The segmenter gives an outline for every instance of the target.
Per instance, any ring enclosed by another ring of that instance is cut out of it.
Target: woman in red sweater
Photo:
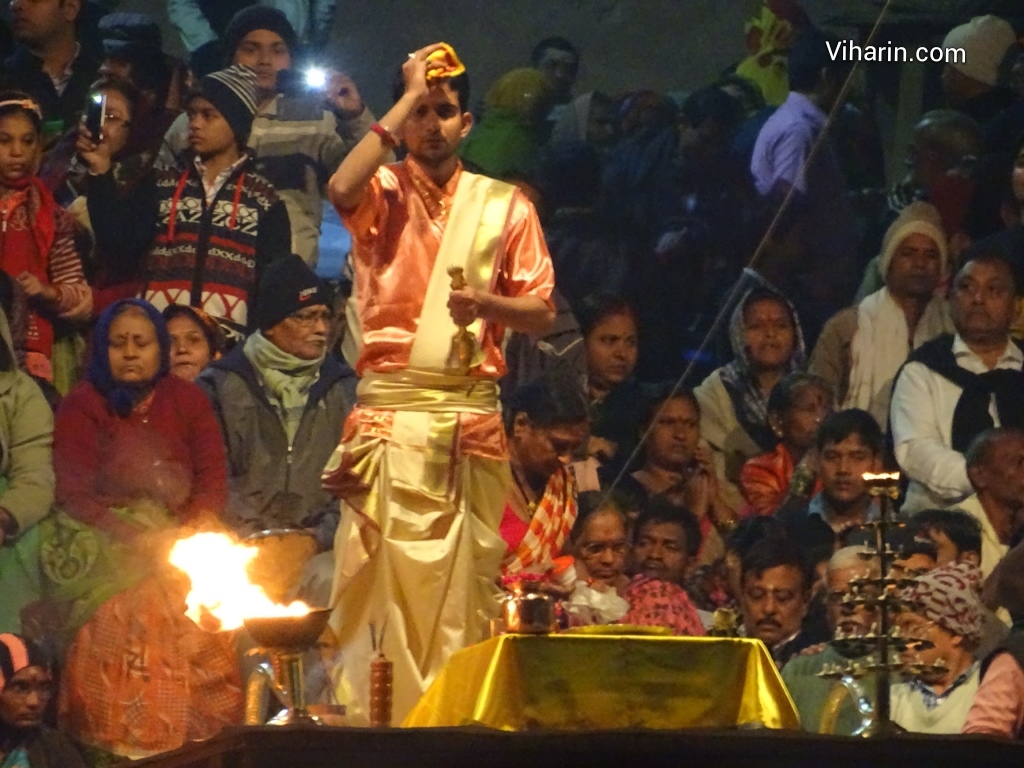
[[[88,376],[68,394],[57,413],[54,436],[56,497],[62,513],[51,520],[42,553],[44,572],[69,612],[67,622],[70,644],[60,699],[61,720],[78,742],[101,752],[135,759],[179,746],[187,740],[209,737],[223,725],[240,720],[243,702],[240,677],[232,649],[221,637],[201,631],[184,613],[188,582],[167,563],[170,544],[193,527],[219,516],[226,499],[226,461],[221,435],[209,402],[198,387],[169,374],[170,343],[165,321],[150,304],[133,298],[115,303],[103,313],[96,328]]]

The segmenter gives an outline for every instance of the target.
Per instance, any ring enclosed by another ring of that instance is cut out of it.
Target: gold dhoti
[[[459,413],[493,414],[499,410],[496,383],[485,379],[406,371],[395,374],[365,376],[359,387],[359,407],[394,412],[389,437],[359,434],[341,443],[324,472],[327,477],[352,461],[350,470],[368,489],[343,501],[335,545],[337,567],[332,596],[332,627],[342,646],[342,674],[337,694],[353,713],[368,713],[370,663],[372,658],[370,624],[375,624],[379,635],[385,625],[384,652],[394,664],[393,722],[401,723],[453,652],[482,639],[487,618],[497,613],[496,581],[505,546],[498,530],[510,476],[507,462],[460,452]]]

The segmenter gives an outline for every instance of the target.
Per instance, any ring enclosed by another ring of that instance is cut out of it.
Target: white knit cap
[[[949,64],[967,77],[994,87],[997,82],[1000,65],[1010,47],[1016,44],[1016,34],[1008,22],[994,15],[977,16],[970,21],[951,30],[944,39],[943,48],[963,49],[964,53],[955,60],[950,59]]]
[[[883,239],[878,265],[883,281],[887,280],[888,270],[896,250],[906,237],[912,234],[922,234],[931,238],[938,248],[944,274],[948,264],[948,248],[947,239],[943,231],[941,218],[936,208],[931,204],[921,201],[916,201],[906,206],[887,231]]]

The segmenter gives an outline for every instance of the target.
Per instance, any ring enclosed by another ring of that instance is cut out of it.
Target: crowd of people
[[[0,92],[0,766],[95,765],[162,752],[241,720],[245,693],[236,636],[204,631],[183,612],[189,581],[166,560],[170,545],[189,531],[299,529],[312,533],[328,572],[307,573],[304,596],[334,609],[332,641],[343,650],[334,691],[356,716],[366,706],[370,627],[388,625],[398,723],[453,652],[483,638],[499,592],[533,585],[556,597],[561,625],[653,625],[679,635],[740,635],[763,641],[791,693],[805,730],[852,734],[862,725],[855,702],[817,674],[852,653],[827,641],[872,630],[878,614],[843,599],[852,582],[882,575],[871,545],[880,508],[863,475],[898,469],[904,482],[891,547],[909,609],[894,618],[904,634],[930,641],[906,656],[928,670],[893,685],[893,719],[908,731],[1021,736],[1024,725],[1024,543],[1024,322],[1024,54],[1008,21],[984,15],[950,30],[943,45],[967,52],[942,70],[945,106],[925,113],[914,128],[905,178],[886,188],[879,132],[857,93],[842,102],[852,67],[796,3],[768,0],[750,26],[748,57],[684,98],[650,91],[575,93],[581,53],[564,37],[546,39],[473,102],[465,66],[451,46],[435,44],[410,53],[394,82],[394,105],[377,121],[346,74],[328,70],[323,86],[305,87],[295,75],[334,11],[330,1],[294,13],[287,3],[167,2],[191,57],[182,64],[163,52],[159,23],[140,14],[106,13],[80,0],[12,0]],[[333,205],[353,240],[345,274],[317,275],[324,204]]]

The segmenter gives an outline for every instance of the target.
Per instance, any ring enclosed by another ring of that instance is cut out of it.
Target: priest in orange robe
[[[341,522],[336,536],[332,626],[343,647],[339,697],[352,714],[368,711],[371,624],[394,666],[394,724],[403,720],[452,653],[483,638],[487,618],[497,613],[496,581],[505,546],[498,530],[510,475],[496,381],[507,372],[501,346],[506,329],[541,336],[553,322],[553,269],[534,207],[516,187],[465,171],[456,152],[472,126],[466,73],[451,48],[438,43],[409,54],[395,105],[351,152],[330,181],[330,196],[352,236],[357,315],[361,332],[358,403],[344,426],[342,441],[324,472],[324,484],[341,499]],[[403,163],[383,165],[400,141],[409,151]],[[452,269],[464,277],[466,285],[453,281]]]

